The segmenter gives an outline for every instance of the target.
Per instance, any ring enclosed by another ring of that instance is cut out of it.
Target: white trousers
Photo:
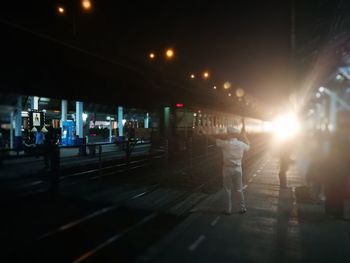
[[[223,184],[225,192],[226,192],[227,198],[228,211],[232,211],[232,198],[234,197],[235,200],[239,202],[240,209],[245,209],[245,203],[243,189],[242,174],[242,170],[241,166],[234,167],[228,166],[224,166],[223,169]]]

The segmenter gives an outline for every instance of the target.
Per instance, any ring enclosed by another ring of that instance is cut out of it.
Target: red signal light
[[[177,103],[176,106],[177,107],[179,108],[184,107],[184,104],[182,103]]]

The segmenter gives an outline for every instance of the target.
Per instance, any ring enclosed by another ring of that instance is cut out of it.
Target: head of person
[[[236,138],[237,140],[240,136],[240,132],[239,129],[232,127],[228,127],[227,130],[227,139],[231,139]]]

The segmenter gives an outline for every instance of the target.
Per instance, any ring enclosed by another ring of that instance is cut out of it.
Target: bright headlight
[[[294,114],[288,114],[277,117],[273,122],[273,131],[276,137],[281,140],[287,139],[292,137],[298,134],[300,130],[300,124],[297,118]]]

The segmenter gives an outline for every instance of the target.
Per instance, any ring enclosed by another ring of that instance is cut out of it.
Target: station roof
[[[138,108],[154,108],[164,105],[174,105],[178,103],[201,107],[209,107],[216,110],[223,111],[238,112],[242,104],[236,104],[212,93],[216,91],[204,92],[197,87],[193,87],[190,83],[177,78],[165,72],[160,72],[151,68],[133,62],[129,59],[121,59],[117,61],[80,48],[72,43],[67,43],[39,33],[28,31],[24,28],[3,24],[0,24],[2,34],[1,51],[2,62],[1,64],[0,93],[11,94],[33,95],[52,98],[74,100],[104,104]]]
[[[160,99],[153,95],[158,94],[160,98],[164,99],[163,89],[157,88],[156,79],[148,74],[142,69],[104,58],[97,55],[70,45],[34,34],[2,25],[3,39],[1,53],[2,61],[1,66],[2,76],[0,80],[1,91],[29,95],[36,95],[50,97],[118,104],[147,106],[155,103]]]

